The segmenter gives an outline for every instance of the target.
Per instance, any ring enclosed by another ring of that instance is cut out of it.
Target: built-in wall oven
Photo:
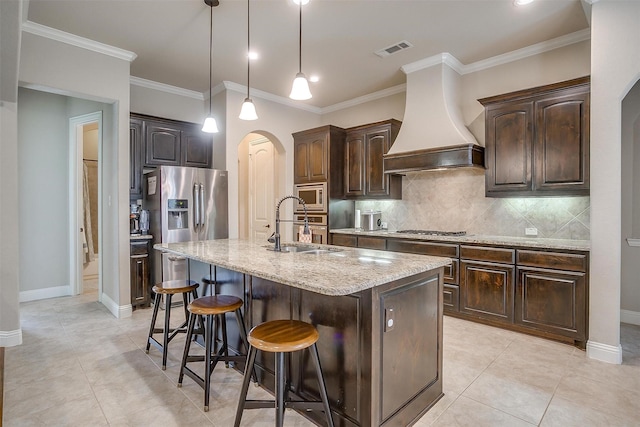
[[[294,187],[294,195],[298,197],[304,201],[308,212],[320,212],[327,213],[328,202],[327,183],[325,182],[317,182],[319,183],[301,184],[296,184]],[[295,212],[303,212],[303,207],[300,202],[296,201]]]
[[[328,238],[327,215],[315,215],[308,215],[309,227],[311,234],[311,239],[312,243],[323,244],[328,244]],[[294,213],[293,230],[294,241],[300,241],[301,227],[304,227],[304,214],[300,213]]]

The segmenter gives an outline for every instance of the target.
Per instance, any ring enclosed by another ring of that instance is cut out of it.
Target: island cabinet
[[[331,182],[329,191],[331,195],[343,195],[343,188],[342,171],[344,163],[344,141],[345,133],[344,129],[334,126],[328,125],[321,127],[293,133],[294,143],[294,184],[300,184],[318,182]]]
[[[500,323],[509,324],[513,323],[513,298],[515,274],[515,249],[509,249],[460,245],[460,267],[461,271],[460,284],[460,312],[473,316],[491,320]]]
[[[401,125],[400,121],[391,119],[386,121],[346,129],[344,178],[345,184],[345,197],[352,199],[401,199],[402,193],[402,176],[395,174],[385,174],[383,163],[383,157],[393,144],[398,134]]]
[[[505,94],[479,100],[485,107],[485,145],[486,167],[485,194],[489,197],[589,195],[589,131],[590,109],[590,81],[589,76],[564,82]]]

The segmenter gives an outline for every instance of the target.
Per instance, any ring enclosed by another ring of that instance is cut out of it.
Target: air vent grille
[[[374,53],[380,57],[386,57],[399,52],[413,47],[411,43],[405,40],[399,42],[387,47],[374,52]]]

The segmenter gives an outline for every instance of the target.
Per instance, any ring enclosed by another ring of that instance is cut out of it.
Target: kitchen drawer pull
[[[147,258],[148,256],[148,254],[144,254],[140,255],[131,255],[130,258],[135,259],[143,258]]]
[[[173,261],[173,262],[186,260],[186,257],[178,256],[169,256],[167,257],[169,261]]]

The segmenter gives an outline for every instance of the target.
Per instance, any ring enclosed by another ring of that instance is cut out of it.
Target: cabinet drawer
[[[481,261],[515,264],[515,250],[513,249],[494,248],[474,246],[468,246],[460,245],[460,259],[469,259]]]
[[[456,244],[449,244],[425,242],[407,241],[393,239],[389,239],[387,243],[387,250],[400,252],[421,254],[454,258],[458,258],[459,252],[459,246]]]
[[[443,305],[445,311],[455,311],[455,312],[459,311],[459,287],[456,285],[444,284],[443,293]]]
[[[517,250],[517,264],[521,266],[526,266],[550,269],[587,272],[587,256],[584,254],[577,254],[524,250]]]
[[[331,236],[332,241],[331,242],[332,245],[344,246],[353,247],[357,247],[357,237],[352,235],[336,234],[332,233]]]
[[[148,245],[146,241],[142,241],[140,242],[130,242],[130,255],[141,255],[148,254]]]
[[[358,239],[358,248],[374,249],[381,250],[386,250],[386,238],[371,237],[367,237],[359,236]]]

